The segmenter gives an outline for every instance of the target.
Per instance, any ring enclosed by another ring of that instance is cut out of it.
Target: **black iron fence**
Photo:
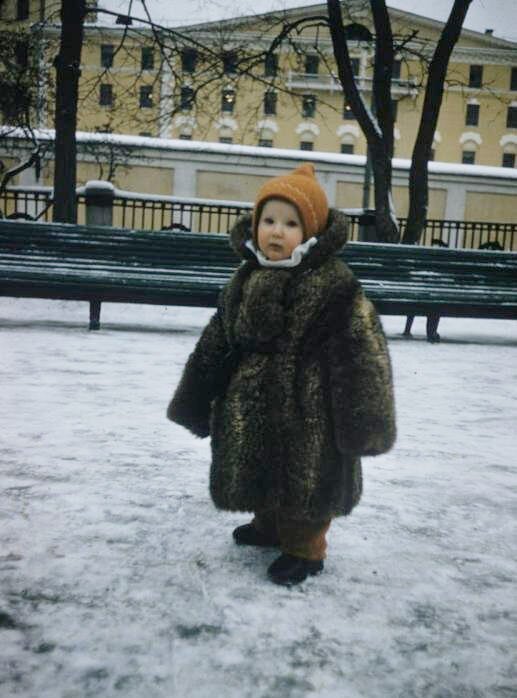
[[[517,223],[462,221],[438,219],[427,219],[425,230],[419,242],[422,246],[441,246],[468,249],[517,250]],[[358,240],[360,236],[360,228],[365,219],[364,215],[355,212],[350,214],[351,230],[351,240]],[[400,232],[402,238],[406,228],[407,218],[398,218]]]
[[[25,187],[9,187],[0,194],[0,207],[1,217],[12,219],[50,221],[52,220],[52,196],[53,192],[52,187],[36,186],[29,186]]]
[[[208,233],[227,233],[242,214],[250,210],[252,206],[244,203],[218,201],[198,199],[186,199],[175,197],[163,197],[134,194],[129,197],[127,192],[116,192],[113,202],[113,225],[124,228],[134,228],[164,230],[178,230]]]
[[[114,190],[113,197],[110,203],[112,225],[116,227],[140,229],[173,230],[214,233],[227,233],[241,215],[251,210],[252,205],[248,203],[160,196]],[[425,246],[436,245],[472,249],[494,249],[517,250],[517,223],[510,223],[440,220],[429,219],[426,223],[426,228],[420,243]],[[24,187],[18,186],[9,188],[0,194],[0,214],[6,218],[48,221],[52,220],[52,187]],[[356,209],[348,211],[344,209],[350,219],[350,240],[363,239],[360,233],[364,231],[365,218]],[[78,189],[78,223],[86,223],[87,197],[84,189]],[[403,235],[407,219],[399,218],[400,230]]]

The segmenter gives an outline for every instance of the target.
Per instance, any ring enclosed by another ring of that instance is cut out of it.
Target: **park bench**
[[[226,235],[160,231],[136,231],[111,228],[49,223],[4,221],[0,222],[0,295],[89,301],[90,305],[90,329],[99,329],[101,302],[134,303],[214,307],[220,290],[239,263],[239,259],[231,249]],[[517,253],[364,243],[348,243],[341,254],[356,274],[381,314],[402,315],[426,315],[433,313],[445,316],[517,319]]]

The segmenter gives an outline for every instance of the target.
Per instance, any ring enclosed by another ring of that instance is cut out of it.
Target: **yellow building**
[[[250,201],[263,179],[303,158],[314,159],[332,205],[350,208],[362,206],[366,142],[351,111],[347,108],[338,82],[328,30],[312,21],[290,41],[269,49],[281,26],[326,15],[325,3],[287,12],[184,27],[178,33],[121,24],[99,25],[89,15],[82,54],[78,129],[84,132],[78,140],[78,185],[92,179],[107,179],[121,189],[157,195]],[[517,132],[517,44],[486,34],[464,30],[453,54],[433,149],[435,163],[430,166],[429,218],[515,223]],[[418,53],[432,54],[443,25],[433,20],[391,9],[393,32],[399,42],[411,34],[411,55],[397,53],[391,92],[396,108],[393,194],[398,216],[408,215],[407,170],[421,113],[427,65],[411,57]],[[58,49],[60,30],[58,22],[60,1],[8,0],[0,5],[2,27],[24,31],[41,71],[35,83],[42,99],[33,122],[41,128],[53,126],[52,60]],[[344,18],[350,38],[348,43],[359,88],[367,104],[371,103],[373,45],[371,38],[372,24],[363,1],[349,0],[344,7]],[[5,168],[27,157],[32,145],[11,139],[0,144],[0,158]],[[25,171],[14,183],[52,185],[53,176],[52,151],[49,147],[42,171]],[[489,166],[487,171],[461,163]],[[41,30],[40,17],[50,18]],[[155,136],[152,140],[132,137]],[[207,141],[221,145],[206,147]]]
[[[299,56],[295,55],[292,44],[282,45],[273,62],[278,64],[279,79],[276,94],[257,84],[228,75],[222,89],[234,90],[232,104],[207,126],[207,115],[202,105],[174,118],[172,133],[181,137],[201,135],[205,139],[271,145],[275,147],[362,154],[366,153],[366,142],[351,111],[347,108],[337,79],[332,47],[327,28],[311,26],[295,37]],[[441,161],[514,166],[517,143],[517,44],[495,38],[491,35],[464,30],[452,57],[447,77],[447,85],[434,144],[434,158]],[[396,56],[392,93],[396,115],[395,138],[395,156],[410,158],[421,113],[426,72],[426,64],[411,59],[407,51]],[[373,45],[367,38],[373,29],[371,20],[362,3],[349,2],[344,7],[360,6],[357,11],[352,10],[344,17],[352,38],[348,43],[360,89],[366,102],[371,103]],[[439,38],[442,23],[393,9],[390,12],[394,35],[400,40],[411,33],[415,36],[407,46],[413,52],[430,53]],[[262,20],[250,18],[224,23],[236,50],[249,44],[267,49],[277,28],[266,26],[274,15],[266,15]],[[282,20],[293,23],[305,17],[326,15],[326,4],[289,10]],[[221,25],[209,24],[197,29],[199,36],[208,39],[211,31],[221,31]],[[263,75],[267,76],[268,66],[264,65]]]
[[[366,153],[366,142],[357,123],[344,101],[336,71],[328,29],[310,24],[262,60],[254,59],[260,51],[266,52],[283,24],[326,15],[326,3],[259,16],[183,27],[180,34],[192,37],[189,43],[166,31],[154,32],[147,27],[86,24],[80,90],[79,129],[301,149],[361,154]],[[438,161],[514,167],[517,151],[517,44],[490,35],[464,30],[454,51],[447,75],[447,84],[434,143],[433,156]],[[392,93],[396,114],[395,137],[395,157],[410,158],[421,112],[427,65],[414,58],[415,53],[431,54],[443,26],[440,22],[390,8],[393,32],[397,40],[413,35],[404,52],[396,55]],[[349,0],[343,4],[354,70],[364,100],[371,104],[373,42],[370,36],[374,28],[365,3]],[[60,3],[55,0],[9,0],[2,4],[2,23],[18,19],[26,27],[46,16],[56,21]],[[46,73],[52,73],[50,60],[56,52],[59,28],[50,24],[45,29]],[[39,126],[52,126],[52,89],[47,85],[47,109],[41,112]],[[243,66],[253,78],[240,74]]]

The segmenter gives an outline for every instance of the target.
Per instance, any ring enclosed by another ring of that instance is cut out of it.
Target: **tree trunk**
[[[400,235],[398,227],[398,222],[394,211],[391,192],[391,176],[392,172],[391,163],[391,159],[387,156],[384,142],[377,142],[370,147],[371,161],[374,183],[375,214],[377,239],[379,242],[392,243],[398,243],[400,239]]]
[[[452,10],[436,47],[429,69],[419,128],[415,142],[412,158],[409,179],[409,209],[407,227],[402,241],[407,244],[413,244],[417,243],[425,229],[428,209],[428,163],[443,97],[445,79],[449,62],[454,46],[459,38],[464,20],[472,0],[455,0]]]
[[[375,114],[382,132],[387,156],[390,160],[393,156],[394,144],[394,129],[393,108],[391,96],[391,85],[393,70],[394,54],[393,37],[389,15],[385,0],[370,0],[372,14],[374,23],[376,40],[375,47],[373,82],[373,93],[375,108]],[[391,166],[390,164],[388,185],[391,190]]]
[[[376,64],[374,72],[374,81],[380,90],[380,95],[375,94],[377,109],[381,108],[381,123],[377,120],[365,103],[358,89],[354,77],[347,44],[339,0],[327,0],[329,26],[338,73],[344,94],[366,138],[371,154],[371,161],[374,178],[377,240],[381,242],[399,242],[398,223],[392,209],[391,198],[391,158],[393,122],[391,107],[390,85],[392,68],[386,69],[383,63],[393,55],[393,48],[389,49],[388,44],[392,45],[391,28],[385,22],[387,14],[384,0],[371,0],[372,7],[376,20],[376,28],[379,32],[388,31],[389,42],[377,39],[376,50]],[[385,140],[385,133],[391,129],[391,135]],[[386,103],[386,94],[389,95],[389,107]],[[384,51],[388,51],[387,58]]]
[[[62,0],[61,11],[61,29],[60,50],[55,60],[56,76],[55,139],[54,203],[52,220],[73,223],[77,222],[76,187],[76,135],[78,90],[85,10],[85,0]]]

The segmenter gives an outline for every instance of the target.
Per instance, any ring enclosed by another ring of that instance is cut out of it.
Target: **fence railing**
[[[177,197],[165,197],[142,195],[116,190],[113,200],[113,225],[122,227],[163,230],[171,229],[207,233],[227,233],[242,214],[251,209],[251,204],[199,199],[189,199]]]
[[[52,187],[38,186],[31,186],[21,187],[16,186],[8,188],[0,194],[0,210],[3,217],[14,219],[21,219],[47,221],[52,221],[52,202],[53,191]]]
[[[78,222],[107,224],[123,228],[166,230],[179,230],[210,233],[227,233],[242,214],[251,210],[252,204],[244,202],[187,198],[135,193],[115,189],[107,183],[102,183],[102,197],[98,197],[99,190],[88,186],[77,189],[78,213]],[[483,246],[492,249],[517,250],[517,223],[484,222],[429,219],[420,243],[425,246],[440,244],[458,248],[477,249]],[[10,187],[0,194],[0,211],[4,217],[48,221],[52,220],[52,187],[30,186]],[[372,225],[371,217],[365,216],[357,209],[351,210],[343,209],[350,217],[350,240],[364,239],[365,226]],[[405,229],[407,218],[398,218],[402,235]],[[102,216],[97,215],[100,206],[104,209]]]

